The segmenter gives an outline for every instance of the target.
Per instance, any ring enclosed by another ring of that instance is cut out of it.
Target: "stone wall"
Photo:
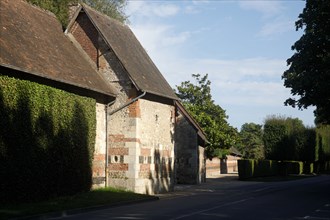
[[[145,97],[134,102],[123,108],[121,107],[140,94],[132,83],[127,72],[114,53],[97,33],[97,31],[84,13],[80,13],[70,32],[75,41],[79,43],[81,47],[95,64],[95,66],[108,82],[116,89],[117,95],[115,102],[111,104],[107,111],[108,141],[108,185],[129,190],[140,193],[152,194],[173,189],[174,155],[174,142],[173,138],[174,126],[174,106],[156,99],[149,100]],[[94,170],[96,174],[102,166],[101,159],[103,155],[100,153],[96,155],[94,163]],[[98,129],[104,129],[99,126]]]
[[[213,160],[207,159],[206,162],[206,177],[209,178],[217,176],[220,174],[220,159],[216,157],[215,157],[213,158],[211,159]]]
[[[175,130],[175,136],[176,166],[176,183],[181,184],[197,184],[199,181],[199,157],[198,138],[196,130],[192,127],[188,121],[180,114],[177,119]]]
[[[138,153],[139,157],[138,174],[138,181],[136,187],[136,192],[147,193],[156,193],[173,190],[174,182],[173,175],[174,177],[174,138],[173,140],[174,132],[174,110],[175,112],[174,106],[153,101],[142,99],[141,98],[140,103],[141,116],[138,121],[138,131],[141,142],[141,147]]]

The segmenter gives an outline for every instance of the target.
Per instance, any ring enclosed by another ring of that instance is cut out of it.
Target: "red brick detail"
[[[93,61],[97,64],[98,64],[98,32],[93,25],[85,13],[80,13],[80,14],[77,18],[71,30],[71,33],[80,44],[81,46]]]
[[[151,150],[147,148],[141,148],[140,153],[141,156],[150,156],[151,154]]]
[[[112,171],[127,171],[128,169],[128,164],[121,164],[117,163],[119,164],[113,163],[115,164],[109,164],[109,170]]]
[[[109,151],[108,151],[110,155],[128,155],[129,153],[129,149],[127,148],[109,148]]]
[[[147,172],[145,171],[150,172],[150,164],[140,164],[140,171],[143,172]]]
[[[105,155],[103,154],[94,154],[92,169],[93,177],[104,176],[105,174]]]
[[[116,134],[118,135],[109,135],[109,141],[112,142],[116,143],[120,142],[124,142],[124,135]]]
[[[169,150],[163,150],[162,152],[162,156],[165,157],[171,157],[171,151]]]
[[[94,154],[93,157],[93,161],[104,161],[105,159],[105,154]]]
[[[136,100],[136,101],[129,105],[128,110],[129,108],[129,117],[135,118],[139,118],[141,117],[140,104],[139,105],[140,101],[138,100]]]
[[[125,138],[124,135],[109,135],[109,138],[110,142],[116,143],[123,142],[136,142],[141,143],[139,138]]]

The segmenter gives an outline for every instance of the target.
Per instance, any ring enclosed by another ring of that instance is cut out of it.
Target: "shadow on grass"
[[[56,199],[35,203],[30,203],[10,205],[5,205],[0,208],[0,219],[6,219],[27,216],[39,215],[47,213],[56,212],[60,212],[68,210],[80,209],[89,207],[108,206],[116,205],[142,200],[150,200],[157,199],[157,197],[142,194],[138,194],[131,192],[110,188],[105,188],[79,194],[74,196],[61,197]]]

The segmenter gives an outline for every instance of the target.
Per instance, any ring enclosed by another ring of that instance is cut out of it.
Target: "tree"
[[[58,19],[62,25],[63,28],[65,29],[69,21],[69,5],[79,3],[84,3],[101,12],[113,18],[118,20],[123,23],[128,23],[128,17],[125,13],[125,8],[127,4],[127,0],[26,0],[29,2],[42,8],[50,11],[55,14]]]
[[[80,0],[85,3],[102,13],[108,15],[108,16],[120,21],[120,22],[124,23],[128,23],[128,17],[125,13],[125,8],[127,4],[127,0]]]
[[[68,7],[70,3],[74,1],[75,0],[27,0],[27,1],[44,9],[50,11],[55,14],[57,18],[60,22],[62,25],[64,29],[68,23],[69,17],[69,9]]]
[[[200,125],[206,134],[208,139],[209,143],[206,149],[207,156],[211,158],[215,156],[222,157],[229,153],[229,148],[235,144],[237,137],[237,130],[230,126],[227,121],[226,121],[228,117],[223,109],[218,105],[216,105],[212,99],[210,86],[211,82],[207,79],[208,75],[202,76],[199,74],[193,74],[192,77],[196,80],[196,84],[194,84],[189,81],[182,82],[180,86],[176,86],[177,90],[177,94],[180,99],[187,110],[192,116]]]
[[[307,108],[309,106],[316,106],[315,115],[317,124],[330,124],[330,50],[330,0],[307,0],[306,5],[303,11],[299,16],[299,20],[295,24],[297,30],[305,28],[303,36],[291,47],[295,52],[293,56],[286,61],[290,68],[284,72],[282,76],[284,80],[284,86],[291,89],[291,94],[295,97],[286,99],[285,104],[294,107],[298,106],[299,109]]]
[[[246,123],[242,125],[241,130],[239,134],[240,140],[240,144],[238,145],[238,149],[243,153],[243,157],[245,158],[254,159],[263,159],[264,157],[264,149],[262,135],[263,137],[262,125],[257,124],[253,123]]]
[[[303,123],[300,119],[281,116],[269,116],[265,121],[263,138],[265,151],[265,155],[266,159],[279,160],[305,160],[303,159],[308,143],[308,136],[306,132],[306,128],[304,127]]]

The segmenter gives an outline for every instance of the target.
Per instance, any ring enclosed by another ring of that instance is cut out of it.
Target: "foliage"
[[[321,125],[323,126],[319,126],[316,130],[316,147],[315,152],[316,156],[315,160],[318,161],[329,161],[330,159],[330,125]]]
[[[125,8],[127,4],[127,0],[26,0],[29,2],[42,8],[50,11],[55,14],[58,19],[62,25],[63,29],[65,29],[69,22],[69,5],[78,3],[79,2],[85,3],[98,11],[123,23],[128,22],[128,17],[125,13]]]
[[[314,163],[304,163],[300,161],[288,161],[266,160],[261,160],[245,159],[243,160],[238,160],[238,165],[239,179],[244,180],[244,179],[260,177],[275,176],[286,176],[294,174],[296,175],[305,174],[309,174],[313,173]],[[322,167],[327,167],[322,164]],[[330,165],[329,167],[326,168],[330,168]]]
[[[0,194],[0,203],[9,202],[33,201],[63,195],[70,195],[78,192],[90,190],[91,185],[91,165],[94,148],[96,123],[95,100],[73,94],[57,89],[25,80],[20,80],[0,74],[0,177],[1,181]]]
[[[128,23],[128,17],[125,13],[125,8],[127,4],[127,0],[80,0],[83,2],[100,12],[109,16],[123,23]]]
[[[256,177],[275,176],[279,174],[279,164],[281,164],[277,161],[269,160],[261,160],[245,159],[243,160],[238,160],[238,165],[239,179],[242,179],[240,180]]]
[[[291,94],[294,96],[299,96],[296,98],[290,98],[285,101],[285,104],[293,107],[297,106],[301,109],[310,106],[316,106],[315,114],[317,124],[330,124],[330,68],[329,70],[330,62],[330,1],[326,0],[307,0],[306,5],[302,13],[299,15],[299,19],[296,23],[296,30],[305,28],[303,36],[292,46],[292,50],[296,50],[293,56],[287,60],[287,64],[290,65],[289,69],[285,71],[282,77],[284,80],[284,86],[291,89]]]
[[[286,176],[291,174],[295,174],[299,175],[303,173],[303,170],[304,166],[303,162],[299,161],[282,161],[280,164],[280,174]]]
[[[303,155],[307,155],[305,152],[315,147],[315,143],[310,141],[310,137],[313,139],[312,133],[305,128],[301,120],[297,118],[287,118],[279,116],[272,116],[267,118],[264,125],[264,133],[263,138],[265,149],[265,156],[267,159],[278,160],[314,160],[309,158],[303,158]]]
[[[253,123],[246,123],[242,125],[241,130],[239,133],[240,142],[237,147],[243,155],[244,158],[253,159],[263,159],[264,157],[264,151],[263,140],[262,138],[263,134],[262,125],[260,125]]]
[[[228,117],[223,109],[212,100],[211,91],[210,87],[211,83],[208,79],[208,75],[202,76],[199,74],[193,74],[192,76],[196,81],[196,85],[189,81],[182,82],[180,86],[176,86],[177,88],[177,96],[181,99],[183,104],[187,110],[192,116],[199,124],[207,135],[207,139],[209,143],[206,149],[207,156],[211,158],[215,156],[222,157],[229,153],[228,149],[232,146],[234,146],[237,139],[237,130],[230,126],[227,121],[226,121]]]

